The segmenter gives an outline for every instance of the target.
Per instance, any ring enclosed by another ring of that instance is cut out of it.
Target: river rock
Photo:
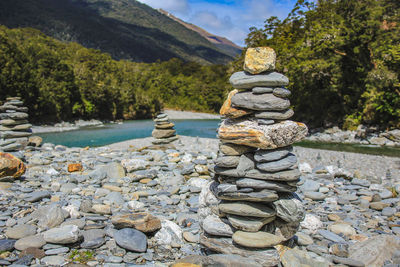
[[[308,129],[304,124],[291,121],[286,121],[270,125],[258,125],[258,123],[254,121],[240,120],[231,120],[227,119],[222,124],[218,131],[218,135],[222,142],[248,146],[265,149],[274,149],[288,146],[303,139],[307,135]]]
[[[237,167],[238,166],[240,157],[238,156],[222,156],[224,157],[219,157],[215,160],[215,164],[220,167],[229,168]]]
[[[298,196],[294,193],[290,194],[287,194],[281,195],[279,200],[274,201],[273,204],[277,213],[276,216],[287,222],[295,222],[299,223],[304,220],[305,211],[303,206]]]
[[[220,115],[229,118],[237,118],[245,116],[253,113],[253,111],[251,111],[244,109],[238,109],[232,106],[232,102],[231,100],[234,95],[238,93],[238,90],[235,89],[229,93],[227,98],[223,104],[220,110]]]
[[[19,239],[15,244],[15,248],[20,251],[24,250],[28,248],[39,248],[43,247],[46,243],[46,242],[41,234],[37,234],[39,235],[30,236]]]
[[[259,170],[255,169],[247,171],[243,174],[243,172],[239,172],[235,169],[229,169],[225,168],[215,167],[214,169],[215,173],[226,176],[235,177],[243,177],[243,176],[251,178],[263,180],[278,181],[298,181],[298,180],[301,175],[301,173],[296,169],[292,170],[288,170],[272,173]]]
[[[43,235],[44,240],[49,243],[60,244],[69,244],[77,242],[81,237],[82,235],[79,229],[76,225],[66,225],[60,227],[54,228],[44,232]]]
[[[233,231],[231,226],[225,221],[222,220],[222,219],[215,215],[210,215],[205,218],[202,224],[202,226],[205,232],[212,235],[219,236],[227,236],[229,237],[233,235]]]
[[[394,236],[388,235],[383,235],[370,238],[367,240],[362,242],[358,242],[354,244],[349,247],[349,258],[363,263],[367,266],[383,266],[385,262],[391,259],[394,253],[400,249],[400,242],[398,238]]]
[[[243,108],[258,111],[280,111],[285,110],[289,108],[290,104],[289,100],[274,96],[273,94],[254,94],[251,92],[239,92],[232,97],[232,105],[235,107]]]
[[[16,240],[8,239],[0,239],[0,251],[2,252],[9,251],[13,250],[14,246],[14,245],[16,242]]]
[[[282,240],[281,238],[272,234],[265,232],[251,232],[237,231],[233,234],[232,238],[234,242],[242,246],[252,248],[265,248],[272,247],[279,244]]]
[[[267,218],[272,217],[276,215],[276,213],[273,209],[261,204],[249,202],[235,202],[231,203],[223,203],[218,205],[220,212],[236,215],[254,217],[258,217]]]
[[[231,84],[234,88],[241,89],[250,89],[257,86],[262,87],[273,87],[284,86],[288,85],[289,81],[287,77],[279,73],[275,72],[268,73],[256,75],[252,75],[248,73],[241,71],[243,72],[237,72],[232,75],[229,80]]]
[[[0,180],[5,177],[9,177],[18,178],[22,176],[25,173],[26,169],[25,165],[22,161],[11,154],[7,153],[0,152]]]
[[[276,54],[273,48],[267,47],[258,47],[254,48],[248,48],[246,51],[243,69],[251,74],[258,74],[267,71],[271,71],[275,69],[276,58]]]
[[[157,129],[170,129],[174,127],[175,125],[174,123],[168,122],[166,123],[160,124],[156,124],[155,127]]]
[[[247,217],[228,214],[227,217],[228,219],[230,224],[236,229],[248,232],[257,232],[265,225],[275,220],[275,216],[267,218]]]
[[[260,189],[266,189],[273,190],[279,192],[292,192],[296,191],[296,187],[295,186],[291,186],[286,183],[275,182],[271,181],[267,181],[255,179],[246,178],[243,178],[236,180],[236,185],[239,187],[249,188]]]
[[[119,229],[124,228],[134,228],[142,232],[147,233],[155,232],[161,228],[161,221],[157,217],[145,212],[140,213],[136,213],[126,214],[117,215],[113,216],[111,220],[115,227]]]
[[[290,96],[291,94],[290,90],[289,90],[285,88],[275,88],[273,91],[273,95],[278,96],[276,97],[286,98]]]
[[[36,234],[37,229],[35,226],[27,224],[23,224],[25,225],[18,225],[8,229],[5,232],[5,234],[8,238],[13,239],[20,239],[24,237],[30,236]]]
[[[239,156],[246,153],[250,152],[254,150],[254,148],[242,145],[238,145],[226,143],[227,144],[220,144],[219,148],[222,154],[229,156]]]
[[[152,136],[155,138],[159,139],[168,138],[173,136],[176,135],[176,131],[172,129],[160,130],[162,129],[155,129],[154,131],[153,129]]]
[[[294,166],[297,164],[297,157],[293,154],[289,154],[288,156],[278,160],[269,162],[259,163],[256,164],[257,168],[264,171],[271,172],[276,172],[292,168]]]
[[[145,252],[147,249],[147,239],[146,235],[139,231],[131,228],[125,228],[120,230],[119,230],[114,233],[114,238],[117,244],[123,248],[124,248],[130,251],[137,252]]]
[[[272,202],[278,199],[279,198],[275,191],[267,190],[269,189],[265,189],[260,191],[254,192],[231,192],[221,193],[217,195],[218,198],[223,200],[236,201],[240,201],[261,202]]]
[[[260,162],[266,162],[275,161],[283,158],[287,156],[291,152],[293,151],[293,148],[290,146],[286,147],[283,147],[278,149],[272,150],[257,150],[254,156],[255,161]]]
[[[283,266],[288,267],[308,266],[319,267],[328,267],[330,266],[329,262],[323,261],[317,261],[311,257],[311,256],[308,252],[295,248],[293,249],[284,249],[282,254],[281,252],[281,259]]]
[[[286,109],[288,110],[280,111],[264,111],[255,113],[255,118],[262,119],[282,120],[286,120],[290,118],[294,115],[294,111],[291,109]]]
[[[253,88],[252,89],[252,93],[255,94],[259,94],[272,93],[274,89],[275,88],[267,87],[255,87]]]
[[[234,244],[231,238],[216,238],[206,237],[205,235],[201,235],[200,239],[200,243],[208,248],[213,251],[225,254],[234,254],[249,258],[257,262],[263,266],[276,266],[280,262],[279,257],[277,250],[273,248],[252,250],[244,249]]]

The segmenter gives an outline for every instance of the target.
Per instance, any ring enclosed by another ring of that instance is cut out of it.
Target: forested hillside
[[[293,10],[286,19],[282,21],[275,17],[268,18],[263,29],[252,28],[246,42],[249,47],[262,46],[271,46],[276,50],[278,57],[277,68],[291,79],[289,87],[293,93],[291,100],[298,120],[306,122],[313,127],[337,125],[352,129],[361,123],[369,125],[378,125],[382,127],[400,127],[400,1],[396,0],[320,0],[315,4],[303,0],[299,0]],[[241,68],[242,61],[237,61],[236,70]]]
[[[135,0],[0,0],[0,23],[10,28],[23,27],[30,27],[38,29],[47,35],[63,41],[73,41],[89,48],[95,48],[108,53],[115,59],[124,59],[139,62],[154,62],[158,60],[164,61],[173,58],[179,58],[185,61],[199,62],[203,64],[218,63],[227,63],[234,58],[228,53],[223,51],[200,35],[154,9]]]
[[[109,55],[93,49],[88,49],[76,43],[64,43],[47,36],[32,28],[16,29],[9,29],[0,25],[0,101],[9,96],[21,96],[30,110],[31,120],[39,123],[52,121],[69,120],[77,118],[118,119],[149,118],[163,106],[188,110],[215,112],[219,110],[225,94],[229,89],[226,74],[226,67],[219,65],[204,66],[197,63],[185,63],[178,59],[150,64],[144,63],[136,63],[124,60],[118,61],[112,59]]]

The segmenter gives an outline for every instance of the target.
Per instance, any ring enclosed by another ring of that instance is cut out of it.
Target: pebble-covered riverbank
[[[132,266],[137,263],[149,266],[167,266],[177,260],[205,265],[213,265],[232,266],[239,264],[258,266],[254,260],[231,255],[204,257],[209,251],[204,251],[199,243],[199,219],[196,211],[205,199],[200,193],[213,177],[211,171],[218,147],[218,140],[186,137],[182,137],[168,149],[144,148],[151,144],[151,139],[139,139],[97,148],[70,148],[45,144],[40,148],[29,148],[16,154],[26,161],[27,171],[20,180],[0,183],[0,265],[60,266],[73,262],[94,266]],[[311,266],[327,266],[335,264],[353,266],[394,266],[400,263],[400,212],[397,195],[400,191],[399,170],[399,159],[348,153],[317,150],[295,147],[302,175],[297,192],[303,199],[307,214],[296,237],[284,246],[277,247],[284,266],[297,266],[301,263]],[[219,225],[209,225],[218,229]]]

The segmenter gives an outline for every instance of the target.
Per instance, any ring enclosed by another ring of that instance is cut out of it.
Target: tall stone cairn
[[[168,115],[164,113],[160,113],[162,114],[157,115],[155,119],[154,120],[155,124],[155,128],[152,133],[152,137],[155,139],[151,142],[156,145],[163,144],[167,144],[172,142],[178,139],[178,136],[176,136],[176,132],[173,128],[175,125],[169,121]]]
[[[28,108],[24,107],[20,97],[10,97],[6,99],[6,101],[0,108],[0,151],[9,152],[16,151],[21,149],[28,144],[28,137],[32,135],[31,129],[32,125],[28,123]]]
[[[294,113],[287,98],[291,92],[283,87],[289,84],[288,78],[274,71],[276,58],[274,50],[268,47],[249,48],[245,55],[244,72],[233,73],[229,81],[236,89],[230,92],[220,111],[221,116],[225,117],[218,130],[218,136],[221,142],[214,169],[215,175],[214,180],[200,193],[198,214],[200,214],[202,231],[200,243],[212,251],[227,254],[236,254],[253,259],[263,266],[276,266],[279,262],[279,255],[274,247],[292,238],[304,217],[304,209],[300,199],[295,193],[300,174],[297,164],[297,157],[293,154],[292,144],[306,137],[308,130],[304,124],[288,120]]]

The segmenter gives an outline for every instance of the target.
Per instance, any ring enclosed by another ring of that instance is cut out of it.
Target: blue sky
[[[247,36],[250,27],[254,26],[259,28],[263,26],[265,20],[271,16],[275,16],[284,19],[296,3],[296,0],[138,0],[154,8],[161,8],[188,22],[195,24],[214,34],[226,37],[237,44],[243,46],[244,40]]]

